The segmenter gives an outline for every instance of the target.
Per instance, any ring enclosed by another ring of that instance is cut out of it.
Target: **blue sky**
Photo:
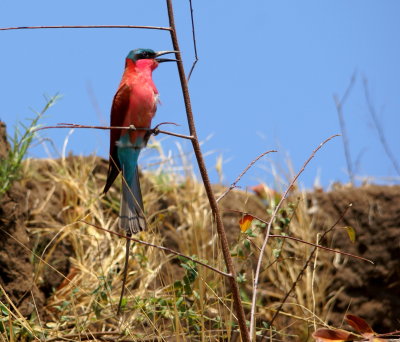
[[[273,187],[272,166],[285,179],[288,158],[297,171],[316,146],[330,135],[340,132],[333,94],[343,95],[353,73],[357,73],[356,83],[344,107],[344,112],[351,153],[357,176],[371,178],[375,182],[382,183],[397,176],[395,170],[384,152],[366,105],[362,82],[363,76],[368,79],[371,97],[388,143],[397,158],[399,149],[400,67],[399,20],[400,4],[397,0],[273,1],[205,1],[193,0],[199,60],[190,82],[190,89],[199,138],[204,141],[203,152],[210,152],[206,158],[213,181],[218,180],[214,166],[219,155],[223,156],[224,183],[230,184],[249,162],[264,150],[277,149],[278,153],[263,160],[244,177],[241,183],[243,187],[264,181]],[[48,112],[41,124],[48,125],[64,122],[107,126],[111,103],[123,70],[125,56],[132,48],[145,47],[161,50],[172,49],[169,34],[161,31],[120,29],[66,29],[62,30],[35,30],[1,31],[0,77],[1,87],[0,116],[10,127],[20,121],[33,116],[30,107],[40,111],[44,104],[43,95],[63,94],[63,98]],[[1,1],[0,6],[0,26],[71,25],[145,25],[168,26],[165,1],[79,1],[57,2],[44,0],[39,2],[25,1]],[[171,62],[160,66],[153,75],[162,100],[154,122],[171,121],[181,124],[178,128],[169,128],[179,133],[188,133],[176,67]],[[338,137],[320,150],[299,181],[310,188],[318,174],[324,187],[335,181],[348,182],[342,139]],[[89,130],[76,130],[69,139],[68,150],[76,154],[96,153],[106,158],[108,151],[108,132]],[[194,57],[192,45],[188,1],[174,0],[179,39],[186,69],[190,68]],[[41,133],[42,137],[51,138],[60,151],[68,130],[53,130]],[[33,157],[47,157],[45,150],[40,145],[30,151]],[[163,137],[164,149],[175,149],[176,139]],[[190,145],[181,141],[185,151],[190,151]]]

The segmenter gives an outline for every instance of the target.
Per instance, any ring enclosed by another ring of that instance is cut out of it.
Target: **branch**
[[[188,75],[187,80],[189,81],[191,77],[193,71],[198,61],[197,48],[195,32],[194,16],[193,13],[192,0],[189,0],[191,16],[192,34],[193,45],[194,45],[195,60],[193,63]]]
[[[279,313],[290,294],[293,291],[304,272],[308,266],[315,253],[317,249],[317,247],[315,247],[304,265],[302,269],[299,273],[296,279],[289,290],[286,294],[277,310],[271,320],[270,322],[271,326],[272,324]],[[352,206],[351,202],[345,209],[333,225],[321,235],[321,240],[324,239],[327,234],[335,228],[335,227],[345,215],[350,207]],[[372,264],[373,262],[367,259],[364,260],[370,261]]]
[[[33,29],[76,29],[74,28],[83,29],[102,28],[111,29],[115,28],[130,29],[147,29],[160,30],[171,31],[170,27],[145,26],[128,25],[67,25],[63,26],[32,26],[10,27],[0,28],[0,31],[16,30]]]
[[[236,185],[247,171],[260,159],[267,154],[271,153],[272,152],[278,152],[275,150],[270,150],[265,152],[264,152],[258,156],[252,161],[248,164],[248,165],[236,179],[225,192],[221,195],[219,197],[216,201],[218,202],[226,196],[230,191],[236,187]]]
[[[251,307],[250,328],[251,337],[254,330],[255,320],[256,301],[258,285],[261,266],[264,252],[268,242],[271,228],[272,224],[275,219],[278,212],[289,192],[297,180],[308,164],[314,157],[317,152],[329,141],[334,138],[341,135],[337,134],[330,137],[324,141],[315,149],[291,182],[286,190],[277,206],[276,206],[268,224],[266,235],[263,243],[261,249],[257,264],[253,287],[252,303]]]
[[[173,250],[169,248],[157,245],[147,242],[134,238],[123,235],[116,232],[111,231],[88,222],[83,220],[79,220],[76,222],[81,222],[85,224],[89,225],[97,229],[104,231],[122,238],[142,244],[147,246],[152,247],[168,252],[168,253],[183,257],[188,259],[209,269],[226,277],[231,278],[232,278],[232,275],[217,269],[205,263],[194,258]]]
[[[96,129],[104,130],[123,129],[133,131],[137,130],[150,131],[155,135],[160,134],[164,134],[173,136],[185,139],[191,140],[194,138],[191,136],[184,135],[158,129],[158,127],[165,124],[172,124],[178,126],[176,123],[170,122],[164,122],[159,124],[154,128],[146,128],[130,126],[126,127],[122,126],[100,126],[84,125],[65,123],[60,123],[55,126],[47,126],[36,129],[35,131],[58,128],[68,128],[73,129],[71,128]]]
[[[347,256],[374,264],[375,263],[371,260],[351,253],[345,252],[327,247],[310,242],[306,241],[302,239],[290,236],[284,235],[282,235],[270,234],[269,237],[274,238],[282,238],[291,240],[303,243],[309,245],[338,254],[344,255]],[[229,209],[229,211],[239,213],[243,215],[249,215],[253,217],[255,219],[263,223],[268,224],[270,223],[250,213],[232,209]],[[255,247],[260,251],[261,249],[257,246],[254,244]],[[341,218],[345,215],[343,215],[339,218]],[[351,205],[350,203],[349,208]],[[334,227],[337,223],[333,226]],[[251,240],[248,241],[252,242]]]
[[[173,11],[172,0],[166,0],[168,12],[169,22],[171,28],[170,32],[173,48],[176,52],[177,65],[181,86],[186,112],[190,134],[194,137],[191,141],[205,189],[215,221],[227,270],[231,276],[229,279],[234,305],[243,342],[250,342],[250,336],[246,324],[246,320],[242,303],[238,284],[236,280],[236,272],[234,268],[227,238],[218,204],[212,189],[208,174],[197,136],[196,130],[187,81],[180,51],[178,39],[176,31],[174,14]]]
[[[343,106],[347,99],[354,85],[356,78],[356,72],[354,72],[352,76],[349,84],[344,94],[340,100],[336,95],[333,96],[335,103],[339,121],[340,128],[343,139],[343,143],[346,161],[348,173],[350,180],[351,184],[354,185],[354,175],[353,166],[350,154],[349,143],[343,115]]]
[[[388,145],[385,135],[379,121],[374,107],[371,100],[368,87],[368,80],[364,77],[363,81],[365,96],[368,108],[379,137],[379,139],[383,147],[386,154],[390,160],[397,173],[400,175],[400,168],[396,160],[396,159]]]

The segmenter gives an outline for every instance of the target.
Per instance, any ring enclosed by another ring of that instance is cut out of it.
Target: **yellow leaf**
[[[247,231],[250,227],[253,220],[254,219],[253,216],[247,214],[243,216],[239,221],[240,228],[243,233]]]
[[[345,226],[344,229],[346,230],[351,242],[354,243],[356,239],[356,233],[354,228],[350,226]]]

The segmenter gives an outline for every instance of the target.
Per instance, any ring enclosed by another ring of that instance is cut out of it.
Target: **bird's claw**
[[[130,126],[129,124],[129,129],[132,130],[136,130],[136,129],[135,125],[131,124]]]
[[[156,136],[160,133],[160,131],[158,127],[157,127],[153,129],[152,132],[153,135]]]

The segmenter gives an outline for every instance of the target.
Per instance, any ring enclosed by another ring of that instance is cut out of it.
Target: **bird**
[[[121,202],[119,220],[119,227],[127,232],[129,236],[145,229],[147,224],[145,219],[143,203],[138,171],[138,160],[140,152],[146,145],[151,135],[150,127],[157,108],[159,93],[152,79],[152,73],[161,62],[177,61],[176,59],[158,58],[163,55],[177,52],[175,51],[156,51],[145,48],[139,48],[129,52],[125,60],[125,69],[120,84],[112,102],[110,127],[128,127],[132,129],[110,129],[110,138],[109,166],[106,183],[103,192],[107,192],[121,171],[123,176]]]

